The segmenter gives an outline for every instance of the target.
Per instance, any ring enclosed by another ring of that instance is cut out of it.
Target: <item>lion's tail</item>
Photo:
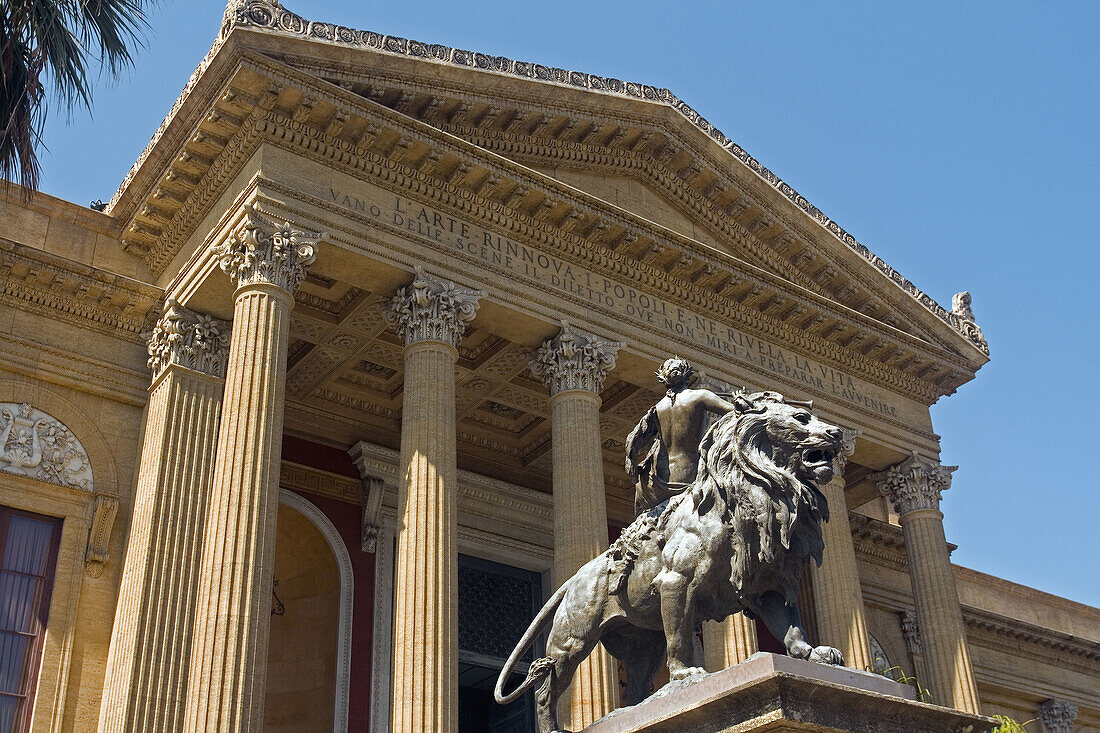
[[[551,672],[553,663],[551,659],[545,657],[537,660],[530,665],[525,679],[515,690],[504,696],[502,687],[510,676],[515,665],[524,652],[528,649],[549,618],[554,614],[561,603],[568,585],[568,581],[560,587],[541,609],[527,629],[500,672],[494,690],[495,701],[499,704],[509,704],[520,696]]]

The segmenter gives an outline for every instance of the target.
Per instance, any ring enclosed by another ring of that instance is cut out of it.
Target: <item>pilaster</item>
[[[394,587],[393,664],[391,731],[458,732],[457,518],[457,465],[455,395],[455,368],[459,338],[473,319],[482,294],[424,274],[419,269],[411,285],[400,289],[388,303],[387,316],[405,338],[403,400],[400,447],[397,551]]]
[[[951,475],[957,468],[914,456],[872,476],[882,494],[890,499],[899,515],[909,560],[909,568],[926,667],[931,677],[924,685],[930,688],[936,701],[966,712],[979,713],[980,709],[962,614],[952,571],[939,505],[942,492],[950,487]]]
[[[171,299],[148,338],[149,365],[152,376],[132,518],[108,660],[99,725],[99,731],[165,732],[182,730],[196,596],[195,579],[200,560],[228,349],[229,323],[187,310]]]
[[[605,550],[608,544],[606,502],[599,417],[601,401],[599,393],[607,374],[614,366],[620,344],[606,341],[563,322],[559,334],[543,343],[532,356],[531,369],[546,385],[551,395],[553,497],[554,517],[554,586],[560,586],[584,564]],[[570,722],[578,731],[613,710],[618,704],[618,668],[601,645],[577,668],[570,690]]]
[[[873,663],[866,627],[866,617],[846,501],[843,474],[848,458],[854,451],[858,430],[847,429],[840,450],[834,461],[834,477],[823,489],[830,510],[828,522],[823,525],[822,530],[825,548],[821,567],[811,564],[812,584],[817,609],[818,643],[835,646],[843,652],[846,666],[868,671]]]
[[[321,236],[295,230],[289,223],[275,224],[254,209],[247,211],[245,224],[214,252],[223,271],[235,281],[234,314],[209,509],[204,534],[185,730],[227,733],[262,729],[273,566],[288,338],[294,293],[315,256],[314,246]]]

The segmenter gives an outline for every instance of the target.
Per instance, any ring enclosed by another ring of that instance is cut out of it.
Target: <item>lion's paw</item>
[[[811,661],[830,665],[843,666],[844,662],[843,654],[838,649],[826,646],[817,646],[810,654],[808,658]]]
[[[670,672],[670,680],[675,681],[698,675],[706,674],[706,669],[699,667],[685,667],[678,670]]]

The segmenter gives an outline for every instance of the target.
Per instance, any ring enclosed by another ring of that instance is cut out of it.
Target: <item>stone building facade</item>
[[[0,572],[15,609],[1,631],[12,666],[0,698],[4,729],[46,731],[533,731],[528,701],[497,709],[487,692],[512,644],[550,591],[632,519],[632,488],[620,466],[626,433],[660,394],[652,370],[671,352],[692,360],[717,389],[772,389],[813,402],[819,415],[850,430],[837,478],[825,488],[833,510],[824,565],[807,574],[803,594],[811,635],[840,647],[851,665],[917,679],[937,704],[1030,720],[1035,731],[1100,731],[1100,611],[951,564],[938,504],[955,468],[941,465],[928,408],[974,376],[989,354],[964,293],[948,311],[929,298],[667,90],[308,21],[269,0],[233,0],[213,47],[104,212],[12,191],[0,205]],[[619,687],[614,661],[601,652],[585,664],[574,685],[568,717],[577,728],[616,705]],[[699,645],[709,667],[723,667],[777,643],[744,617],[703,628]]]

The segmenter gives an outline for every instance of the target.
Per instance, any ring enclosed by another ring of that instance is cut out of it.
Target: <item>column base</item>
[[[759,733],[813,732],[818,733],[898,733],[979,733],[997,724],[993,719],[915,701],[915,690],[881,676],[847,668],[831,667],[761,651],[746,661],[726,670],[667,685],[638,705],[616,711],[584,729],[583,733]]]

